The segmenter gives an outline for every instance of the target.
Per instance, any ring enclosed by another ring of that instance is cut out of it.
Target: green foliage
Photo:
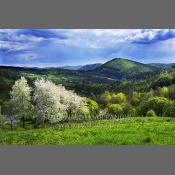
[[[91,115],[95,115],[99,112],[104,113],[103,109],[107,108],[109,104],[120,104],[123,109],[122,113],[129,116],[132,112],[140,115],[145,116],[148,110],[152,109],[148,101],[151,97],[156,96],[166,97],[168,101],[175,100],[175,71],[174,67],[167,67],[165,70],[157,68],[151,65],[143,64],[129,60],[120,58],[116,58],[102,65],[97,66],[97,68],[90,71],[84,70],[66,70],[58,68],[30,68],[10,67],[0,66],[0,103],[2,106],[3,113],[3,102],[9,100],[9,93],[15,80],[22,76],[26,78],[30,87],[33,87],[33,82],[38,78],[44,78],[48,79],[52,81],[56,84],[61,84],[68,89],[73,90],[80,95],[86,97],[94,101],[88,101],[89,108]],[[158,110],[159,115],[171,115],[165,110],[164,106],[161,112],[158,106],[155,112]],[[24,113],[31,118],[31,121],[34,114],[32,109]]]
[[[123,107],[123,114],[126,116],[132,117],[137,116],[137,109],[128,103],[126,104],[124,104]]]
[[[116,94],[114,93],[113,95],[112,93],[111,100],[112,103],[116,103],[121,104],[126,102],[126,95],[124,93],[121,92]]]
[[[8,111],[9,111],[10,105],[10,101],[6,100],[4,101],[3,101],[1,109],[3,115],[4,114]]]
[[[121,115],[123,110],[122,106],[119,104],[109,104],[108,107],[108,111],[110,114],[117,115]]]
[[[171,101],[173,102],[169,102],[169,103],[164,111],[164,114],[162,115],[169,117],[175,117],[175,101]]]
[[[151,97],[149,98],[147,103],[148,109],[153,109],[156,113],[158,116],[163,116],[163,114],[166,108],[170,103],[170,102],[167,98],[163,97],[162,97],[154,96],[156,97]]]
[[[104,105],[108,105],[106,104],[110,103],[111,99],[111,95],[110,95],[109,91],[107,91],[100,96],[100,102]]]
[[[167,73],[161,73],[157,79],[152,83],[152,85],[154,88],[157,87],[161,87],[171,85],[172,81],[172,77],[171,74],[170,74],[166,72]]]
[[[160,96],[162,96],[168,98],[169,96],[169,89],[168,88],[164,86],[165,87],[160,88],[159,91]]]
[[[131,99],[131,104],[135,106],[139,105],[139,104],[141,100],[141,94],[136,92],[133,92]]]
[[[170,87],[169,85],[169,98],[173,100],[175,100],[175,85],[171,85]]]
[[[155,117],[156,115],[155,111],[154,110],[150,110],[148,111],[147,112],[146,117]]]
[[[98,114],[99,110],[99,106],[97,102],[89,98],[88,99],[87,97],[86,102],[88,106],[88,110],[89,109],[91,115],[94,116]]]

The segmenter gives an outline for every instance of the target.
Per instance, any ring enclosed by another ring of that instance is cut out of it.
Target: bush
[[[89,98],[86,98],[86,102],[90,113],[90,115],[94,116],[98,114],[99,110],[99,106],[97,102]]]
[[[175,101],[171,102],[170,102],[168,106],[166,108],[163,115],[167,117],[175,117]]]
[[[116,103],[121,104],[126,102],[126,95],[124,93],[120,92],[121,93],[113,94],[111,100],[112,103]]]
[[[170,102],[167,98],[163,97],[153,96],[155,97],[150,97],[148,100],[147,105],[148,109],[153,109],[156,113],[158,116],[163,116],[164,112],[169,104]]]
[[[108,112],[111,114],[117,115],[121,115],[123,110],[122,106],[118,104],[109,104],[108,107]]]
[[[147,116],[148,117],[152,117],[156,116],[156,114],[154,110],[151,110],[147,111],[146,117]]]
[[[123,114],[127,116],[132,116],[132,117],[137,115],[137,110],[135,109],[136,108],[131,105],[127,103],[128,104],[124,104],[123,107]]]
[[[128,115],[132,117],[136,117],[137,115],[137,110],[133,107],[129,110]]]

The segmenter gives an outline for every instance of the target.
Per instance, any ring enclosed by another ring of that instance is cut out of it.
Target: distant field
[[[131,145],[140,144],[138,145],[147,144],[145,145],[151,144],[155,144],[166,145],[175,144],[175,119],[171,118],[163,117],[135,117],[131,118],[117,120],[106,120],[98,121],[90,123],[79,124],[72,124],[71,128],[61,128],[57,126],[47,128],[35,129],[28,129],[26,130],[20,129],[12,131],[8,131],[0,130],[0,144],[24,144],[28,145],[39,144],[85,144],[96,145],[100,144],[105,145]]]

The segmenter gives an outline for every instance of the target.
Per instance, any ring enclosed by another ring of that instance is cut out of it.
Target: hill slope
[[[97,64],[88,64],[83,66],[78,70],[84,70],[85,71],[89,70],[93,70],[101,66],[103,64],[99,63],[95,63]]]
[[[116,58],[109,61],[107,62],[99,67],[100,68],[95,69],[95,72],[102,75],[106,75],[107,77],[118,78],[120,79],[125,78],[127,79],[132,78],[142,78],[151,76],[153,74],[160,72],[161,70],[160,68],[150,65],[144,64],[130,60],[121,58]]]
[[[151,63],[147,65],[153,65],[151,66],[157,67],[162,69],[166,69],[171,67],[175,65],[175,63],[166,63],[168,64],[164,63]]]

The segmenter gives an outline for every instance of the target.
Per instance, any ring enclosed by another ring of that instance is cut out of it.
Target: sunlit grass
[[[132,117],[134,118],[129,118],[118,120],[105,120],[93,122],[89,122],[85,125],[84,123],[80,124],[75,124],[77,123],[72,124],[70,128],[62,128],[58,127],[59,125],[52,127],[36,129],[18,129],[11,131],[0,131],[0,144],[25,144],[29,145],[34,144],[66,144],[64,145],[71,144],[85,144],[96,145],[100,144],[105,145],[131,145],[140,144],[138,145],[147,144],[145,145],[152,144],[157,144],[166,145],[175,144],[175,123],[173,118],[161,117]]]

